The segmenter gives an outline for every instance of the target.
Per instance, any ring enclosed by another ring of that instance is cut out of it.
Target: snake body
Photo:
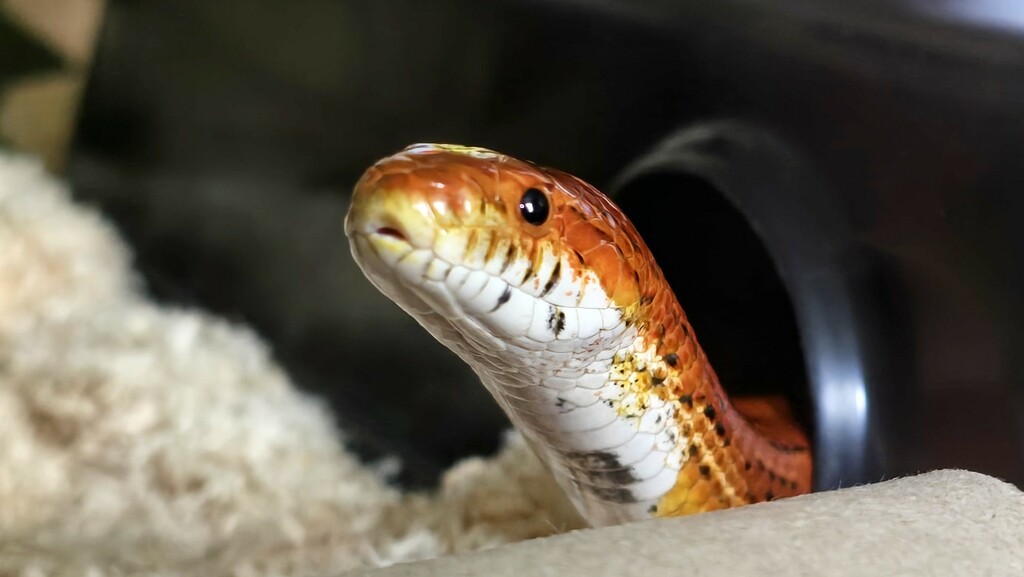
[[[592,526],[720,509],[804,493],[811,489],[811,457],[807,439],[778,399],[732,400],[726,396],[684,313],[647,247],[627,218],[605,195],[576,177],[484,149],[420,143],[373,165],[357,183],[345,227],[355,259],[369,280],[468,364]]]

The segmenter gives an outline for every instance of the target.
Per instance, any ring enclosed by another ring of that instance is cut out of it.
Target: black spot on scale
[[[680,397],[680,402],[685,404],[692,408],[693,406],[693,399],[691,394],[685,394],[681,396]]]
[[[716,412],[713,406],[708,405],[704,408],[703,413],[708,420],[714,421],[716,417]]]
[[[717,423],[715,426],[715,431],[717,435],[721,438],[724,438],[726,432],[724,427],[721,423]]]
[[[548,327],[556,337],[565,329],[565,313],[556,307],[552,306],[550,309],[549,317],[547,321]]]
[[[631,467],[622,465],[615,454],[603,451],[585,452],[571,451],[564,454],[566,459],[572,468],[580,477],[582,489],[605,501],[617,503],[633,503],[637,500],[629,487],[639,480],[633,475]]]
[[[701,464],[698,468],[700,475],[705,478],[710,478],[710,466]]]
[[[504,256],[504,260],[501,269],[500,274],[504,274],[508,268],[511,264],[513,260],[516,249],[514,245],[510,243],[507,248],[506,252]]]
[[[552,270],[550,277],[546,283],[540,296],[543,298],[549,294],[559,279],[561,272],[561,260],[558,260]]]
[[[775,498],[773,492],[769,490],[769,491],[766,492],[765,497],[765,501],[771,501]]]
[[[528,280],[534,276],[536,272],[532,263],[526,269],[522,278],[519,283],[520,286],[525,285]]]
[[[510,285],[506,285],[506,286],[503,292],[499,297],[495,305],[490,312],[493,313],[499,309],[510,300],[511,296],[511,291],[512,289]]]
[[[789,445],[777,442],[778,441],[770,441],[770,445],[775,449],[781,452],[786,453],[802,453],[808,451],[808,447],[800,445]]]
[[[665,362],[674,368],[677,364],[680,359],[676,353],[670,353],[664,357]]]

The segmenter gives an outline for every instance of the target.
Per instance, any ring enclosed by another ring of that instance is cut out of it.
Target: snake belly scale
[[[658,265],[631,223],[607,197],[578,178],[484,149],[451,145],[418,144],[378,162],[358,181],[345,224],[353,255],[368,279],[471,367],[591,525],[607,525],[653,517],[689,514],[801,494],[811,489],[811,455],[806,437],[779,399],[728,399]]]

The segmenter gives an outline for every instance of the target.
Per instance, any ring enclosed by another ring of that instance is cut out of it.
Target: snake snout
[[[380,239],[392,245],[396,240],[402,245],[410,245],[417,248],[430,247],[437,233],[438,223],[421,188],[412,185],[404,175],[382,175],[378,169],[370,169],[356,186],[345,224],[347,236],[363,236]]]

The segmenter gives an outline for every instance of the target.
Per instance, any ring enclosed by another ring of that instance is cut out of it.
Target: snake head
[[[658,272],[638,235],[616,206],[594,188],[575,177],[481,148],[419,143],[373,165],[357,183],[345,226],[355,258],[370,281],[451,347],[451,329],[490,347],[512,343],[524,348],[548,347],[555,342],[596,338],[640,301],[645,278]],[[438,317],[448,322],[443,331],[427,325],[439,323]]]

